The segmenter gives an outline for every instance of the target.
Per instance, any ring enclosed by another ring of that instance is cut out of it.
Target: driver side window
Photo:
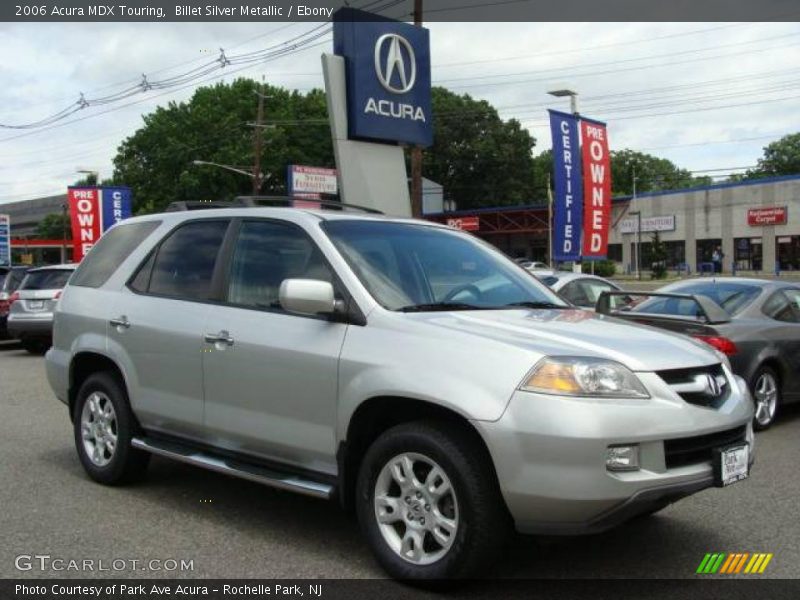
[[[281,309],[279,301],[279,289],[283,280],[295,278],[312,279],[333,282],[333,276],[319,249],[303,232],[291,225],[268,221],[245,221],[241,226],[234,250],[227,293],[227,301],[238,306],[266,309]]]

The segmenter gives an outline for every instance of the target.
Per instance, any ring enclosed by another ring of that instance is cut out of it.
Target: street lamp
[[[93,176],[94,180],[94,185],[99,185],[99,180],[100,182],[99,175],[100,175],[99,171],[95,170],[85,169],[79,168],[75,171],[80,174],[84,174]],[[87,180],[89,179],[87,176]]]
[[[578,113],[578,106],[577,99],[578,93],[573,90],[567,88],[558,89],[549,91],[547,93],[552,96],[557,97],[570,97],[570,110],[572,114],[577,115]]]
[[[196,166],[212,166],[233,172],[251,178],[254,182],[254,188],[260,189],[261,185],[268,179],[270,178],[271,174],[267,174],[263,176],[260,172],[238,168],[233,166],[218,163],[210,161],[198,160],[193,160],[192,164]]]
[[[633,211],[628,214],[631,216],[636,216],[637,218],[636,239],[637,237],[636,246],[636,267],[637,279],[641,281],[641,211]]]

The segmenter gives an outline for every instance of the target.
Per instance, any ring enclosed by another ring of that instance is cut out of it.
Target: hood
[[[617,361],[635,371],[654,371],[702,366],[719,363],[717,355],[703,344],[684,336],[579,309],[556,310],[542,309],[522,309],[518,310],[502,310],[437,312],[408,315],[431,326],[478,337],[486,338],[538,354],[554,356],[563,355],[602,357]]]

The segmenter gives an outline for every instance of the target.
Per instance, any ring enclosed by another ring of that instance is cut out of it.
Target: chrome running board
[[[332,485],[304,478],[297,475],[239,461],[216,455],[176,443],[148,438],[133,438],[131,442],[132,447],[191,465],[276,488],[324,499],[329,499],[332,495],[334,489]]]

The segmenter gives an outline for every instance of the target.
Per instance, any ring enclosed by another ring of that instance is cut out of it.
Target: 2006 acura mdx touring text
[[[238,207],[165,213],[129,219],[106,233],[71,278],[56,309],[53,346],[47,355],[47,376],[58,398],[68,405],[79,459],[92,480],[113,485],[141,475],[153,454],[320,498],[333,498],[356,511],[361,528],[379,562],[394,577],[416,579],[471,577],[486,570],[512,528],[525,533],[573,534],[599,531],[708,487],[745,479],[753,456],[752,403],[743,381],[732,373],[725,357],[698,341],[573,308],[492,247],[469,235],[440,225],[352,212],[272,207]]]

